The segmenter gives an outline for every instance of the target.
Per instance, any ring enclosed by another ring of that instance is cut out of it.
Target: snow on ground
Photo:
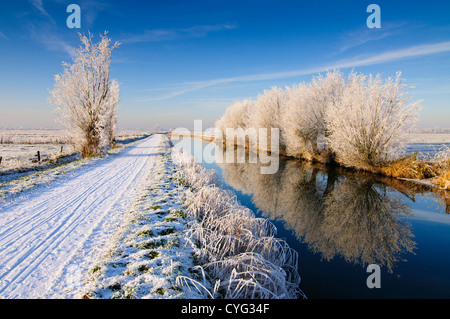
[[[107,249],[105,254],[89,271],[78,293],[78,298],[137,298],[141,299],[154,298],[201,298],[200,294],[186,289],[182,290],[176,283],[176,278],[181,275],[186,276],[194,265],[192,259],[193,251],[186,243],[184,235],[188,229],[186,215],[183,206],[185,187],[180,185],[173,176],[177,170],[168,155],[158,155],[159,159],[153,168],[147,183],[141,183],[136,195],[137,199],[134,204],[126,214],[122,225]]]
[[[166,160],[163,155],[168,147],[166,136],[157,134],[133,144],[113,156],[95,160],[81,168],[67,171],[65,177],[43,184],[32,191],[24,190],[14,197],[15,201],[5,201],[0,204],[0,298],[67,298],[76,297],[84,281],[83,274],[88,273],[105,252],[112,239],[117,237],[117,230],[120,225],[127,225],[134,214],[123,215],[126,211],[140,214],[140,204],[145,204],[134,196],[142,193],[144,185],[154,183],[162,165]],[[183,225],[169,224],[171,216],[167,211],[167,218],[155,221],[166,225],[155,224],[150,231],[157,236],[151,240],[160,240],[166,244],[162,249],[167,249],[169,244],[176,242],[176,230]],[[178,264],[163,267],[162,272],[179,271]],[[158,238],[166,236],[160,231],[168,226],[172,226],[174,230],[166,232],[167,238]],[[155,289],[166,287],[160,282],[160,287],[154,284]],[[157,201],[158,196],[151,196],[153,201]],[[155,214],[162,211],[154,209]],[[162,266],[164,258],[159,260]],[[163,293],[160,289],[155,293]]]
[[[76,153],[72,145],[40,144],[0,144],[0,156],[3,158],[0,166],[0,172],[4,172],[13,169],[20,169],[26,167],[34,167],[39,166],[43,163],[52,162],[56,161],[60,157],[72,155]],[[40,151],[41,162],[38,162],[37,152]]]

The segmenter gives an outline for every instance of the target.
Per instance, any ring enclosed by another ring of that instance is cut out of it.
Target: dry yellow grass
[[[450,190],[450,169],[448,169],[448,170],[438,177],[435,183],[442,188],[447,189],[445,190]]]
[[[424,161],[405,161],[401,162],[394,162],[378,168],[377,171],[383,175],[391,177],[401,178],[418,179],[426,179],[435,177],[439,175],[440,168],[438,164]]]

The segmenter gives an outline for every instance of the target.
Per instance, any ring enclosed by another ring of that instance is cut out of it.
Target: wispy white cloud
[[[7,36],[3,33],[0,31],[0,39],[2,39],[9,40]]]
[[[450,52],[450,41],[431,44],[420,45],[381,53],[366,57],[356,57],[352,59],[341,60],[330,64],[316,67],[281,72],[239,76],[233,77],[186,83],[179,89],[158,97],[153,97],[146,99],[146,101],[163,100],[169,99],[186,93],[217,85],[239,82],[246,82],[272,80],[295,77],[319,73],[329,70],[350,68],[373,65],[392,62],[404,59],[430,55],[447,52]]]
[[[51,18],[51,17],[48,12],[44,9],[43,1],[41,0],[29,0],[29,1],[33,7],[37,9],[41,14],[49,18]]]
[[[79,0],[79,4],[82,9],[83,14],[82,17],[82,24],[83,28],[92,28],[97,18],[101,12],[107,9],[113,5],[113,2],[109,1],[99,0]]]
[[[370,42],[377,41],[390,37],[406,33],[406,32],[411,31],[411,27],[405,27],[406,22],[399,22],[395,23],[391,22],[384,22],[382,28],[376,29],[370,29],[366,27],[363,27],[357,30],[345,32],[340,36],[341,41],[342,45],[338,52],[341,53],[353,48],[358,47]]]
[[[205,25],[195,26],[187,28],[169,29],[159,29],[147,30],[141,34],[129,34],[123,35],[120,42],[125,43],[136,43],[151,42],[168,41],[186,38],[197,38],[206,37],[209,33],[227,30],[232,30],[236,28],[236,25],[232,24],[220,24],[216,25]]]
[[[353,60],[343,61],[338,63],[342,68],[346,67],[359,66],[364,66],[392,62],[403,59],[442,53],[450,51],[450,41],[445,41],[447,42],[443,42],[432,44],[421,45],[397,50],[390,51],[365,58],[360,58]]]
[[[65,53],[72,57],[75,52],[75,48],[68,42],[66,37],[62,36],[59,32],[50,26],[49,24],[43,23],[36,25],[29,23],[28,26],[28,31],[31,38],[32,39],[37,42],[44,46],[47,50],[56,52],[60,52]]]

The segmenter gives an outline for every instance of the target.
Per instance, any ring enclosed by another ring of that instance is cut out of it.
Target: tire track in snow
[[[122,217],[112,214],[112,208],[120,202],[132,201],[134,189],[142,176],[141,172],[153,164],[152,156],[159,150],[159,146],[165,137],[161,135],[154,135],[131,147],[111,160],[100,163],[84,173],[67,180],[64,184],[42,190],[39,194],[0,213],[0,298],[34,298],[43,296],[51,287],[52,283],[58,281],[64,267],[72,259],[86,259],[86,252],[79,251],[96,229],[96,237],[102,237],[102,224],[107,224],[111,227],[118,224]]]
[[[41,196],[45,198],[43,202],[36,198],[37,206],[32,208],[36,213],[31,217],[26,214],[21,214],[20,217],[14,216],[14,219],[4,225],[14,224],[8,229],[7,229],[0,234],[0,247],[5,248],[8,243],[7,238],[13,238],[15,242],[18,238],[13,236],[18,234],[17,232],[18,228],[22,230],[19,234],[24,237],[28,233],[23,233],[23,229],[31,231],[35,228],[45,224],[64,210],[78,202],[80,197],[90,194],[93,190],[97,189],[109,181],[102,179],[96,180],[97,177],[103,175],[108,171],[110,171],[110,164],[106,169],[97,173],[92,176],[87,176],[83,175],[83,178],[93,179],[94,183],[86,185],[76,185],[85,188],[78,192],[74,192],[67,197],[67,201],[59,201],[59,205],[57,199],[60,195],[59,193],[63,193],[66,186],[60,187],[58,193],[50,197],[46,193]],[[120,170],[121,178],[128,170],[124,165],[124,169]],[[53,210],[46,209],[51,205],[49,204],[53,204]],[[36,219],[37,223],[33,224],[34,219]]]

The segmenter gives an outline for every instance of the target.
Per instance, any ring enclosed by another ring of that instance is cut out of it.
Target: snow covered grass
[[[444,189],[450,189],[449,177],[450,165],[450,147],[444,146],[437,151],[435,151],[433,155],[422,156],[423,158],[419,160],[418,153],[413,154],[399,160],[386,163],[382,166],[376,167],[372,170],[375,172],[386,176],[411,179],[416,180],[429,180],[432,186],[434,185]]]
[[[137,130],[121,130],[117,132],[116,137],[116,141],[119,143],[128,143],[131,141],[148,136],[154,133],[153,131]]]
[[[115,236],[105,254],[91,270],[78,297],[83,298],[143,299],[152,298],[201,298],[200,294],[180,288],[175,279],[179,276],[186,276],[194,265],[191,249],[186,244],[184,234],[188,231],[188,227],[182,198],[183,188],[172,178],[175,168],[167,155],[157,155],[157,165],[153,173],[154,178],[141,186],[139,191],[136,195],[137,199],[132,210],[128,211],[122,226]]]
[[[78,158],[76,153],[72,145],[66,144],[66,141],[61,130],[52,130],[48,129],[36,130],[21,130],[0,130],[0,183],[14,178],[18,174],[21,176],[28,171],[28,172],[45,170],[58,165],[70,162]],[[37,154],[40,153],[40,161],[39,163]]]
[[[0,144],[0,155],[2,159],[0,166],[0,173],[12,170],[24,169],[29,168],[34,168],[44,164],[55,164],[59,159],[77,155],[72,146],[68,145],[50,144]],[[38,162],[37,152],[39,151],[40,155],[40,162]]]
[[[186,212],[191,219],[190,228],[186,235],[187,239],[194,251],[194,256],[197,261],[196,272],[193,276],[179,276],[177,280],[178,284],[187,287],[191,287],[205,297],[214,298],[250,298],[254,299],[275,298],[297,298],[304,295],[299,289],[300,277],[297,271],[297,252],[291,249],[285,241],[274,237],[276,233],[276,228],[269,220],[255,217],[254,213],[240,204],[232,193],[221,188],[214,173],[195,163],[193,158],[189,155],[173,152],[174,161],[181,169],[177,174],[177,180],[189,187],[186,191]]]
[[[446,144],[450,143],[450,134],[446,133],[425,133],[415,132],[412,136],[412,143],[431,144]]]

